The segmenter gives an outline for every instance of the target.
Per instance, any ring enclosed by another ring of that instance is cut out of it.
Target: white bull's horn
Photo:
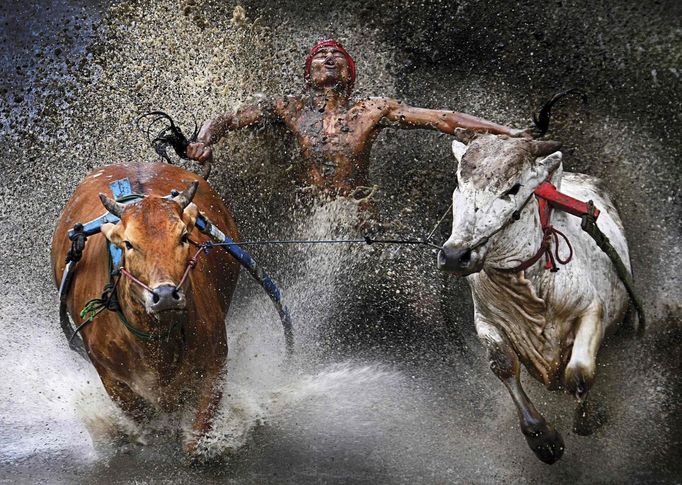
[[[111,199],[103,193],[99,192],[99,197],[103,205],[107,210],[109,212],[117,217],[121,218],[123,212],[126,207],[122,204],[117,202]]]
[[[192,201],[197,191],[199,185],[198,181],[194,181],[190,186],[181,193],[174,197],[173,200],[180,205],[181,209],[184,210]]]
[[[555,152],[560,149],[562,145],[561,142],[553,141],[543,141],[533,140],[531,143],[531,153],[536,157],[543,157],[551,154]]]

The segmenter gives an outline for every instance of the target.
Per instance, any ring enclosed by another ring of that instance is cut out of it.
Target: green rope
[[[145,332],[131,324],[125,316],[117,300],[115,291],[117,282],[113,282],[114,273],[110,270],[110,279],[109,283],[105,285],[101,297],[92,299],[87,302],[80,313],[81,318],[85,320],[83,322],[76,331],[77,332],[87,324],[93,321],[96,316],[100,314],[103,310],[108,309],[116,312],[122,324],[135,336],[146,341],[159,341],[164,339],[168,340],[180,322],[177,320],[165,334],[157,334]],[[109,267],[112,269],[111,255],[108,250],[109,256]],[[128,198],[135,198],[132,196],[126,196],[121,199]]]
[[[154,334],[145,332],[130,324],[123,313],[119,306],[116,310],[119,319],[128,330],[134,335],[139,338],[143,340],[150,341],[157,341],[165,339],[168,340],[179,323],[176,321],[171,327],[165,335],[161,334]]]
[[[88,301],[80,313],[80,317],[86,322],[91,322],[99,313],[105,309],[112,309],[118,306],[115,297],[115,285],[110,274],[110,281],[104,287],[100,298],[94,298]]]
[[[91,321],[103,310],[107,307],[106,302],[102,299],[90,299],[86,304],[80,313],[80,317],[85,321]]]

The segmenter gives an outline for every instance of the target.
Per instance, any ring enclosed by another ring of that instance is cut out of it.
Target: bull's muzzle
[[[171,310],[183,310],[186,305],[186,301],[184,292],[173,285],[168,284],[164,284],[153,288],[153,293],[149,295],[146,302],[147,310],[150,313],[158,313]]]
[[[478,259],[472,250],[468,248],[455,248],[444,246],[438,254],[437,260],[438,268],[443,271],[452,272],[461,275],[466,275],[478,271]]]

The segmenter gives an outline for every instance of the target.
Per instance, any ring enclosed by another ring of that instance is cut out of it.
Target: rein
[[[134,335],[142,340],[151,341],[168,339],[177,326],[177,322],[164,334],[147,333],[136,327],[128,321],[121,309],[116,296],[116,289],[122,277],[126,277],[133,283],[154,295],[154,290],[135,276],[123,266],[112,270],[110,282],[106,285],[100,298],[94,298],[87,302],[80,314],[85,320],[74,330],[69,339],[70,345],[83,328],[92,322],[103,310],[107,309],[116,312],[122,324]],[[188,239],[189,243],[195,246],[197,250],[189,260],[186,268],[181,279],[175,289],[182,288],[189,276],[191,270],[195,268],[202,253],[208,255],[210,250],[216,247],[226,247],[258,245],[313,244],[385,244],[422,245],[439,250],[443,248],[428,241],[444,218],[441,219],[427,239],[374,239],[366,236],[362,239],[314,240],[261,240],[238,242],[223,242],[219,243],[208,241],[201,243]],[[110,255],[110,266],[114,266]],[[114,282],[114,276],[118,276]]]
[[[368,236],[361,239],[354,239],[300,240],[258,240],[238,242],[220,243],[207,242],[201,245],[209,249],[214,246],[255,246],[259,245],[263,246],[270,245],[308,245],[331,244],[365,244],[369,245],[376,244],[418,245],[422,245],[427,246],[433,249],[441,250],[442,247],[432,243],[425,239],[374,239]]]
[[[489,240],[492,237],[503,230],[508,226],[516,221],[520,219],[520,215],[522,211],[531,199],[534,194],[535,193],[531,193],[526,199],[519,209],[515,210],[512,215],[504,224],[494,231],[489,235],[484,237],[479,241],[475,244],[470,247],[472,251],[486,244]]]
[[[424,245],[441,251],[442,247],[425,240],[419,239],[374,239],[366,236],[362,239],[315,240],[259,240],[238,242],[220,243],[216,243],[209,241],[201,243],[192,240],[188,240],[190,243],[198,248],[193,257],[189,260],[180,282],[176,285],[176,289],[180,289],[186,281],[191,270],[195,268],[198,262],[198,258],[202,253],[207,254],[212,248],[217,247],[269,245],[295,245],[340,244],[391,244],[414,245]],[[117,270],[124,276],[153,295],[155,295],[154,290],[137,278],[124,267],[121,267]]]
[[[188,241],[199,248],[192,258],[188,262],[187,266],[179,283],[175,285],[176,289],[180,289],[183,286],[187,279],[191,270],[196,267],[198,261],[198,257],[203,250],[206,254],[213,244],[209,242],[201,244],[190,240]],[[153,295],[156,295],[153,289],[137,278],[124,267],[121,267],[117,270],[124,276],[131,280],[135,284],[136,284]]]
[[[118,270],[124,276],[125,276],[131,280],[131,281],[154,295],[156,295],[155,294],[154,290],[147,285],[145,284],[133,275],[124,267],[119,267]]]

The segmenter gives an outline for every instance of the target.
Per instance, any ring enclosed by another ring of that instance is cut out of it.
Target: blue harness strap
[[[109,186],[115,200],[119,201],[127,196],[133,195],[132,188],[130,181],[127,177],[122,179],[111,182]]]
[[[290,314],[287,306],[283,303],[282,294],[278,286],[264,270],[258,266],[255,260],[237,243],[217,228],[204,216],[201,213],[197,218],[195,225],[202,233],[209,235],[216,242],[221,244],[250,274],[264,289],[273,303],[280,317],[284,330],[287,355],[291,356],[294,344],[292,323]]]

